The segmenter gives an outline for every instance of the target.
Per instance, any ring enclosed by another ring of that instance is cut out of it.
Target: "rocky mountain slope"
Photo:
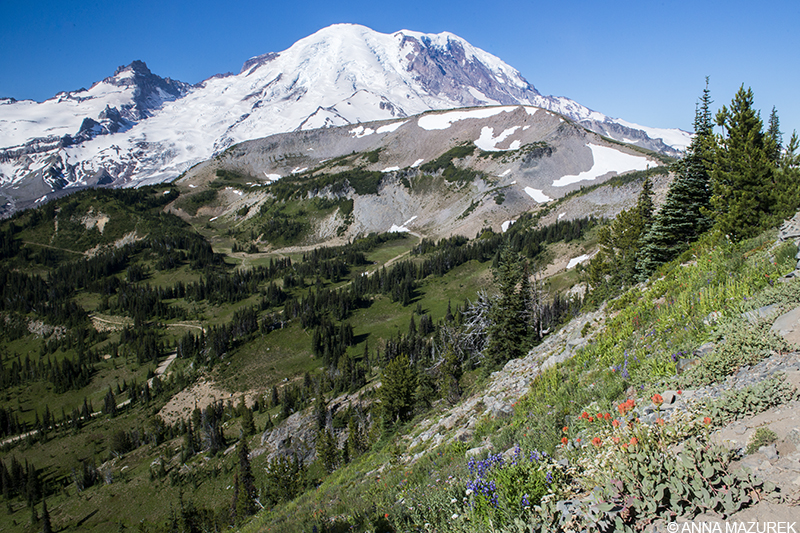
[[[200,194],[207,186],[220,187],[218,176],[228,173],[242,178],[216,196],[216,201],[198,210],[198,216],[213,223],[251,224],[276,198],[323,199],[336,202],[353,201],[348,214],[338,211],[314,224],[308,243],[327,241],[335,234],[346,239],[371,232],[412,231],[431,237],[458,234],[473,236],[484,226],[503,231],[522,214],[545,206],[551,201],[587,185],[599,184],[623,173],[657,167],[669,160],[656,153],[610,141],[550,111],[530,106],[498,106],[421,114],[407,118],[275,135],[268,138],[241,143],[197,166],[176,182],[186,196],[175,203],[178,208],[192,195]],[[614,216],[633,196],[615,188],[610,193],[564,212],[558,217]],[[357,183],[367,178],[371,185]]]
[[[54,195],[64,188],[101,185],[118,186],[166,181],[237,143],[278,133],[412,116],[425,111],[470,106],[521,104],[540,107],[556,112],[603,135],[671,155],[689,144],[686,132],[642,127],[602,115],[564,97],[543,96],[511,66],[450,33],[426,34],[404,30],[388,36],[361,26],[344,24],[328,27],[302,40],[283,52],[260,55],[245,62],[240,74],[215,76],[193,87],[154,75],[138,60],[88,89],[62,94],[43,102],[0,100],[0,182],[9,212]]]

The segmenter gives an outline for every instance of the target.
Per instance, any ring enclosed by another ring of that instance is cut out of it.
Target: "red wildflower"
[[[561,440],[562,444],[566,445],[568,443],[568,439],[567,437],[563,437]]]
[[[711,422],[711,418],[709,417],[704,417],[703,422],[705,425],[709,425]]]
[[[605,420],[610,420],[612,418],[610,413],[606,412],[603,416]]]
[[[638,444],[638,440],[636,437],[632,437],[630,440],[629,444],[632,446],[636,446]]]
[[[620,438],[615,436],[616,437],[612,437],[613,442],[616,444],[618,444],[620,442]]]
[[[594,421],[594,417],[590,416],[589,415],[588,420],[589,422],[593,422]]]
[[[590,417],[589,416],[587,412],[585,411],[581,414],[580,418],[582,419],[586,419]]]
[[[602,440],[598,437],[594,437],[592,440],[592,444],[597,447],[600,447],[602,444]]]
[[[663,402],[663,397],[659,394],[654,394],[651,399],[656,406],[660,406]]]
[[[656,420],[656,424],[661,425],[659,426],[664,426],[665,424],[665,423],[664,419],[660,418],[657,418]]]
[[[616,419],[612,421],[612,425],[614,428],[618,428],[620,425],[620,424],[619,420]]]

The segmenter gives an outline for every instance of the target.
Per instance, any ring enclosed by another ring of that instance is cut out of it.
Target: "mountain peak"
[[[118,67],[114,73],[113,77],[116,77],[127,72],[131,72],[133,74],[148,77],[153,75],[149,69],[144,61],[140,60],[134,60],[128,65],[123,65]]]
[[[286,50],[259,55],[245,61],[239,75],[214,76],[195,86],[157,76],[139,59],[116,69],[115,75],[93,85],[90,90],[64,94],[36,106],[3,101],[4,121],[0,121],[0,149],[24,146],[12,163],[0,168],[0,184],[21,180],[47,165],[56,150],[69,164],[67,181],[75,184],[87,182],[87,175],[104,168],[118,183],[154,183],[172,179],[197,163],[218,154],[237,143],[280,133],[412,116],[432,110],[499,105],[535,106],[555,111],[602,135],[674,155],[676,151],[661,141],[665,133],[652,129],[647,131],[606,117],[570,100],[541,95],[518,71],[498,58],[448,31],[435,34],[404,30],[384,34],[358,24],[335,24],[299,40]],[[67,135],[73,138],[68,147],[57,141]],[[47,145],[37,139],[49,138]]]

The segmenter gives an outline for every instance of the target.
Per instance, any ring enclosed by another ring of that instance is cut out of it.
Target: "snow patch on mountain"
[[[505,130],[496,137],[493,136],[494,128],[486,126],[482,128],[480,137],[473,143],[480,149],[486,151],[503,151],[520,149],[520,141],[518,140],[513,141],[507,148],[498,148],[497,145],[501,143],[518,130],[521,126],[515,126]]]
[[[680,150],[686,150],[691,143],[692,138],[692,134],[679,129],[670,129],[649,127],[643,126],[620,119],[612,119],[617,123],[635,130],[640,130],[647,134],[650,138],[656,139],[660,139],[666,144]],[[634,140],[624,142],[634,143]]]
[[[462,120],[473,119],[480,119],[492,117],[504,112],[510,112],[516,110],[519,106],[505,106],[463,111],[452,111],[444,113],[431,114],[427,114],[419,118],[417,123],[420,128],[430,131],[447,129],[454,123]]]
[[[525,187],[524,190],[526,193],[538,203],[544,203],[548,202],[553,199],[544,194],[542,190],[531,188],[533,187]]]
[[[562,187],[582,181],[587,180],[593,180],[610,172],[621,173],[636,170],[646,170],[653,162],[647,157],[631,155],[610,147],[602,146],[591,143],[587,146],[591,149],[593,158],[593,166],[588,170],[575,175],[570,175],[564,176],[554,181],[552,185],[555,187]]]

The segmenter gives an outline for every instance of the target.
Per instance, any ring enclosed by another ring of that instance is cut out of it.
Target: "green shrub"
[[[713,424],[721,426],[731,421],[760,413],[768,409],[793,400],[800,397],[798,391],[780,376],[778,376],[742,389],[727,391],[717,399],[706,403],[706,409],[709,414]]]
[[[721,326],[717,332],[718,336],[724,339],[712,353],[701,359],[699,363],[690,369],[682,377],[681,382],[683,387],[705,385],[720,381],[736,372],[743,366],[755,364],[767,357],[773,352],[788,350],[789,345],[783,338],[771,329],[771,323],[763,320],[754,326],[743,319],[737,319]]]
[[[776,433],[767,427],[763,426],[756,429],[749,442],[746,449],[747,454],[752,454],[758,451],[760,447],[768,445],[776,441],[777,437]]]

